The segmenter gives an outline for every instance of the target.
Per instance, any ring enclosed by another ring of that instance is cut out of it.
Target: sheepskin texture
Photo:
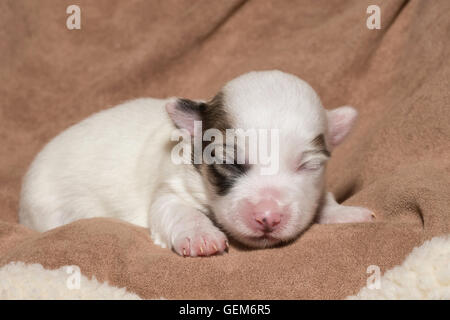
[[[73,271],[67,272],[71,266],[64,266],[58,269],[52,270],[47,270],[40,264],[26,264],[22,262],[12,262],[0,268],[0,300],[15,299],[44,299],[61,300],[66,299],[89,300],[101,300],[105,299],[114,300],[140,300],[139,296],[133,293],[129,293],[125,288],[120,288],[109,285],[107,282],[99,282],[95,278],[89,279],[81,274],[79,283],[73,281],[70,277],[74,274]]]
[[[381,277],[379,289],[372,289],[368,286],[362,288],[357,295],[346,297],[350,300],[377,299],[450,299],[450,235],[430,239],[419,247],[414,248],[402,264],[388,271]],[[79,289],[75,288],[71,289],[69,284],[72,273],[67,270],[72,266],[66,266],[53,270],[47,270],[40,264],[26,264],[22,262],[12,262],[0,268],[0,300],[11,299],[93,299],[136,300],[141,299],[138,295],[129,292],[124,288],[118,288],[110,285],[106,282],[101,283],[94,278],[88,279],[85,275],[80,275]]]
[[[347,299],[393,299],[397,300],[402,299],[450,299],[450,235],[440,237],[436,237],[426,242],[419,247],[414,248],[405,260],[403,264],[388,271],[381,277],[378,289],[370,288],[369,285],[361,289],[357,295],[347,297]]]

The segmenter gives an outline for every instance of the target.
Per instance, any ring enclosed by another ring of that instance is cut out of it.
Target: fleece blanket
[[[367,284],[358,294],[345,298],[350,300],[385,299],[450,299],[450,268],[449,264],[450,258],[450,235],[433,238],[425,242],[419,247],[414,248],[401,265],[387,271],[381,277],[378,270]],[[22,262],[11,262],[0,267],[0,300],[9,299],[46,299],[59,300],[63,299],[92,300],[104,299],[119,300],[142,299],[135,294],[129,292],[124,288],[117,288],[106,281],[100,282],[94,277],[88,278],[83,275],[77,266],[65,266],[52,270],[46,269],[40,264],[26,264]]]
[[[81,9],[81,29],[68,30],[66,9],[73,1],[6,1],[0,3],[0,267],[13,262],[41,265],[50,270],[69,265],[78,266],[84,276],[122,288],[143,298],[192,299],[338,299],[357,294],[366,284],[375,265],[382,273],[401,263],[413,248],[434,237],[450,233],[450,66],[448,59],[450,52],[450,2],[446,0],[425,1],[417,0],[250,1],[240,0],[214,1],[203,0],[181,1],[76,1]],[[112,219],[81,220],[41,234],[21,226],[17,216],[21,179],[36,153],[57,133],[93,113],[132,98],[147,96],[157,97],[178,96],[196,99],[209,99],[225,82],[249,70],[279,69],[304,78],[317,90],[326,109],[348,104],[356,107],[361,115],[355,129],[343,145],[336,149],[328,166],[327,185],[341,203],[368,207],[377,214],[376,222],[368,224],[314,225],[292,244],[275,249],[249,250],[233,243],[227,255],[208,258],[183,258],[153,244],[146,229]],[[368,29],[366,23],[368,5],[379,5],[381,18],[381,29]]]

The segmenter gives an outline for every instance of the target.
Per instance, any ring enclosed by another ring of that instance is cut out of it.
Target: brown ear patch
[[[203,109],[201,114],[203,122],[203,130],[214,128],[219,130],[225,133],[225,130],[228,129],[233,128],[233,126],[226,111],[224,100],[224,94],[220,91],[215,97],[205,104],[205,108]]]
[[[202,112],[205,107],[203,103],[194,101],[187,99],[186,99],[181,98],[177,99],[177,108],[181,111],[187,113],[195,113],[201,115]]]

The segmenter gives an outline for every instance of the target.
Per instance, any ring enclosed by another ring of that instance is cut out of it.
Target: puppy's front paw
[[[335,206],[337,207],[329,208],[325,211],[319,216],[318,223],[322,224],[341,223],[352,223],[367,222],[371,222],[375,219],[375,214],[370,210],[362,207],[340,206]]]
[[[182,256],[189,256],[193,257],[200,256],[207,256],[224,253],[228,248],[228,242],[225,234],[212,225],[207,227],[197,228],[193,228],[184,232],[180,235],[176,237],[172,247],[175,252]]]

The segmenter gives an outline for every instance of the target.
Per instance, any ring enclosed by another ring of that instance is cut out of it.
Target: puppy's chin
[[[301,219],[294,224],[295,229],[291,223],[290,228],[284,228],[284,230],[276,230],[270,233],[256,232],[243,227],[236,229],[235,226],[227,228],[228,234],[235,240],[249,248],[261,249],[286,245],[298,239],[313,221],[315,214],[303,215]]]
[[[237,235],[231,236],[240,243],[250,248],[256,248],[254,249],[261,248],[268,248],[276,246],[284,242],[289,241],[281,238],[278,238],[269,234],[263,234],[265,235],[255,236],[244,235],[236,236]]]
[[[275,246],[281,243],[283,241],[282,240],[274,238],[273,238],[269,236],[265,237],[246,237],[242,239],[240,239],[240,242],[251,248],[267,248]]]

